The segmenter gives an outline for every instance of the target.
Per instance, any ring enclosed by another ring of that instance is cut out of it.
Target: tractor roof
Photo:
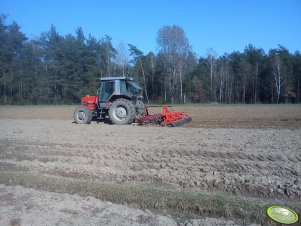
[[[131,77],[104,77],[100,78],[100,81],[112,81],[121,80],[131,81],[135,80]]]

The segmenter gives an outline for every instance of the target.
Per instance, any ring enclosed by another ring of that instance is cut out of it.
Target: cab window
[[[101,87],[100,94],[100,99],[101,101],[105,101],[109,99],[108,98],[115,92],[115,82],[104,82]]]

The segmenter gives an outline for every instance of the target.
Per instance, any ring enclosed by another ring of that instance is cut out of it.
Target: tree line
[[[55,26],[51,26],[50,30],[42,33],[38,38],[30,39],[20,31],[20,26],[15,22],[6,24],[6,16],[0,15],[0,104],[68,104],[79,103],[81,97],[87,94],[96,94],[99,84],[99,78],[106,76],[133,76],[144,89],[145,101],[155,103],[293,103],[300,103],[301,55],[299,51],[291,53],[284,47],[280,45],[266,53],[263,49],[248,45],[243,52],[226,53],[221,56],[217,56],[213,49],[209,49],[206,55],[198,58],[192,49],[183,29],[178,26],[165,26],[159,29],[157,37],[158,52],[143,53],[138,47],[133,44],[120,43],[118,47],[113,46],[111,37],[106,35],[100,39],[95,38],[91,34],[86,37],[81,26],[75,31],[75,35],[69,34],[63,36],[57,32]]]

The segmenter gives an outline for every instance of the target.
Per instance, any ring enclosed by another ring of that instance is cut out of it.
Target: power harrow
[[[158,124],[162,126],[170,126],[175,127],[180,126],[191,121],[191,117],[188,115],[182,112],[178,112],[170,111],[166,105],[163,108],[162,113],[156,113],[150,114],[148,108],[146,107],[144,111],[144,114],[139,116],[135,118],[135,122],[139,124],[150,124],[148,123]]]

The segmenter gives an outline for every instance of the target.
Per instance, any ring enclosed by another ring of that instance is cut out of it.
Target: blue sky
[[[158,29],[165,25],[178,25],[183,28],[194,52],[199,56],[204,56],[209,48],[213,48],[219,55],[236,51],[243,51],[246,46],[251,43],[256,47],[260,47],[267,51],[272,48],[277,48],[278,44],[285,46],[292,53],[301,49],[301,0],[181,0],[151,0],[147,1],[139,0],[105,0],[21,0],[0,0],[0,13],[9,15],[7,22],[14,20],[21,26],[21,31],[30,38],[34,38],[40,35],[42,31],[49,31],[51,24],[56,26],[58,32],[62,35],[70,33],[74,34],[77,27],[81,26],[86,36],[90,33],[95,37],[99,39],[107,34],[113,38],[112,42],[116,48],[120,42],[134,44],[145,53],[157,50],[156,40]]]

